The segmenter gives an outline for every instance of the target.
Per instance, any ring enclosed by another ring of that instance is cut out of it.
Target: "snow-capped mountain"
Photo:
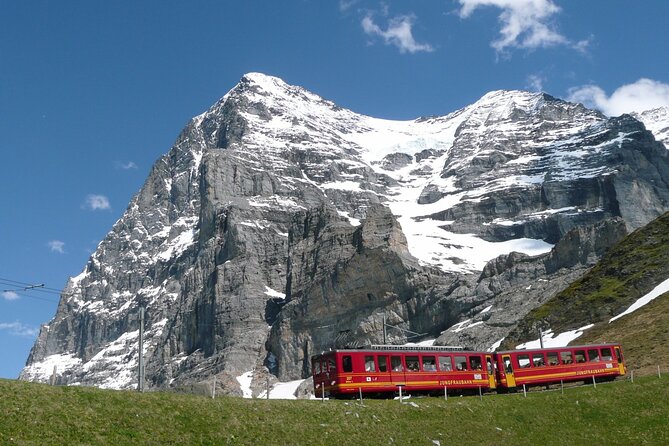
[[[644,124],[647,130],[651,131],[657,140],[663,142],[668,149],[669,147],[669,107],[666,106],[644,111],[640,113],[632,113],[633,116]]]
[[[549,286],[522,304],[508,296],[508,291],[560,270],[575,273],[595,260],[622,232],[642,226],[669,208],[669,162],[667,150],[632,116],[609,119],[595,111],[542,94],[514,91],[491,92],[475,103],[449,115],[398,122],[362,116],[273,77],[252,72],[208,111],[192,119],[170,151],[155,164],[146,182],[79,275],[68,281],[55,316],[41,331],[21,378],[46,381],[56,365],[59,382],[125,389],[136,385],[138,318],[140,306],[147,309],[146,343],[147,379],[151,387],[190,385],[216,375],[225,391],[239,392],[238,375],[270,373],[284,380],[308,376],[310,354],[334,345],[381,342],[383,317],[394,326],[435,336],[485,305],[487,318],[513,313],[492,334],[470,338],[481,347],[511,329],[514,320],[556,291]],[[511,252],[541,256],[542,267],[533,266],[532,274],[513,274],[528,258]],[[574,245],[576,230],[586,238],[576,254],[563,247]],[[406,334],[399,331],[389,334],[394,342],[406,341]],[[595,236],[592,227],[607,227]]]

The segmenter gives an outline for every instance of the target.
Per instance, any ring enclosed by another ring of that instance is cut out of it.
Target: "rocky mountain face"
[[[220,391],[241,395],[239,376],[250,378],[256,395],[268,380],[290,380],[309,376],[309,356],[327,348],[382,342],[384,317],[389,344],[436,337],[438,343],[490,348],[508,333],[519,319],[581,275],[616,241],[669,209],[669,160],[667,150],[640,121],[628,115],[609,119],[595,111],[542,94],[514,91],[491,92],[470,106],[448,115],[401,122],[376,119],[348,111],[303,89],[262,74],[251,73],[205,113],[192,119],[167,155],[157,161],[146,182],[79,275],[68,281],[54,318],[43,326],[20,378],[47,381],[55,368],[59,383],[121,388],[137,386],[139,307],[147,308],[144,354],[148,387],[196,386],[216,376]]]

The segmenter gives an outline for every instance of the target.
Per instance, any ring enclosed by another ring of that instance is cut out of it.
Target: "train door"
[[[390,363],[388,355],[377,355],[378,369],[378,378],[379,388],[383,387],[388,386],[391,381],[390,374]]]
[[[515,377],[510,355],[506,354],[502,356],[502,360],[508,388],[512,388],[516,387]]]
[[[395,385],[406,385],[405,371],[405,367],[403,359],[401,355],[390,355],[390,372],[391,382]]]
[[[489,388],[491,389],[495,389],[496,387],[496,382],[494,366],[493,360],[491,355],[487,355],[485,356],[486,362],[486,369],[488,376]]]
[[[618,363],[619,371],[620,375],[624,375],[626,373],[625,368],[624,362],[621,349],[618,345],[614,349],[616,357]]]

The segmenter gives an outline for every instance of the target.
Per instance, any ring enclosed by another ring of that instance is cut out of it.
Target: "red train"
[[[466,351],[453,347],[432,347],[375,345],[360,349],[333,350],[312,356],[311,361],[315,392],[317,396],[345,397],[357,395],[361,392],[367,394],[393,394],[401,389],[406,393],[433,393],[473,391],[512,390],[520,386],[546,385],[554,383],[597,379],[613,379],[626,373],[622,350],[619,344],[581,346],[493,352]]]

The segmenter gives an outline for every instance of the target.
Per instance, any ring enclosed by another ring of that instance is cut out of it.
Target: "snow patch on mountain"
[[[669,150],[669,107],[660,107],[655,109],[649,110],[639,113],[632,113],[632,115],[643,123],[647,130],[651,131],[657,140],[663,143]]]
[[[609,322],[610,323],[624,316],[633,312],[651,302],[651,301],[665,293],[669,292],[669,278],[658,285],[652,290],[648,293],[635,301],[630,307],[623,312],[610,319]]]
[[[62,353],[48,356],[42,360],[34,363],[28,368],[24,369],[24,378],[31,381],[48,382],[55,370],[57,375],[59,375],[78,366],[82,363],[82,360],[73,353]]]

